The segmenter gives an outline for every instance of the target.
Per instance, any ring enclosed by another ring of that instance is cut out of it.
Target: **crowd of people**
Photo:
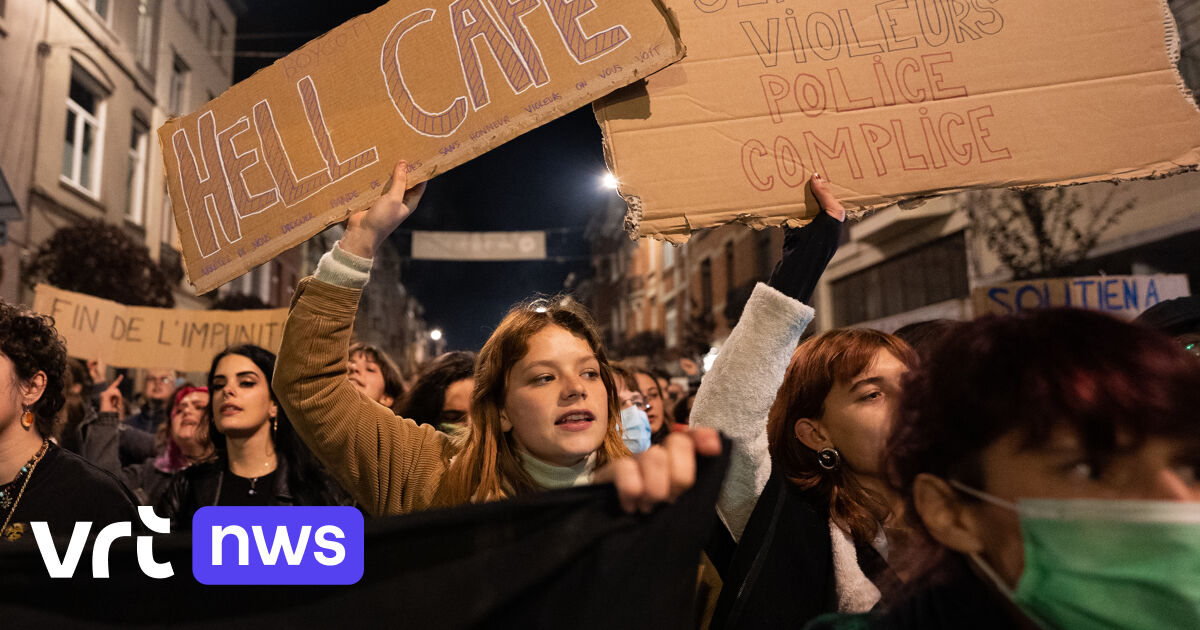
[[[822,210],[810,224],[787,231],[782,259],[767,282],[758,285],[715,362],[696,389],[645,363],[612,362],[588,310],[570,297],[535,298],[511,308],[478,353],[450,352],[424,365],[410,384],[384,350],[352,340],[354,318],[377,248],[416,207],[425,186],[406,189],[403,161],[393,171],[393,185],[370,210],[351,216],[343,237],[296,290],[278,356],[258,346],[233,346],[214,356],[205,383],[182,383],[173,369],[147,371],[136,406],[129,404],[101,361],[71,361],[51,319],[10,304],[0,309],[0,538],[27,541],[32,520],[67,535],[75,521],[134,521],[135,505],[150,505],[183,530],[200,507],[216,505],[355,505],[373,518],[515,497],[558,488],[611,481],[624,511],[647,512],[687,491],[695,478],[696,456],[719,453],[718,431],[732,439],[731,465],[716,507],[720,527],[704,560],[720,574],[719,596],[703,622],[714,628],[1200,628],[1200,472],[1200,362],[1194,354],[1200,319],[1194,298],[1161,304],[1133,323],[1082,310],[1044,310],[959,322],[927,321],[889,333],[859,327],[805,337],[815,285],[838,246],[846,212],[818,174],[809,183]]]

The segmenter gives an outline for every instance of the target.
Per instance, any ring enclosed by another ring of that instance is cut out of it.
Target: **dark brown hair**
[[[401,403],[406,393],[402,372],[394,360],[384,351],[376,345],[363,342],[352,343],[347,356],[352,359],[357,355],[364,355],[379,367],[384,381],[384,394],[391,397],[393,401],[392,408],[393,412],[398,412]]]
[[[838,329],[808,339],[797,348],[787,369],[784,381],[770,410],[767,427],[769,448],[773,466],[794,484],[828,503],[832,519],[860,542],[872,541],[889,509],[885,500],[858,484],[843,466],[833,471],[826,470],[819,465],[816,453],[795,437],[795,424],[802,418],[820,419],[823,415],[825,399],[836,383],[849,381],[869,367],[881,350],[886,350],[911,369],[917,363],[916,354],[905,342],[892,335],[869,329]]]
[[[41,396],[28,410],[34,414],[36,430],[42,437],[50,437],[57,414],[65,402],[65,378],[67,355],[63,339],[56,331],[53,318],[35,313],[0,300],[0,351],[12,361],[16,379],[20,382],[29,382],[40,370],[46,374],[45,388]]]

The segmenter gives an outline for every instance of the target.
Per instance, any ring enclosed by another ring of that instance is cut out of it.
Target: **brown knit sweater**
[[[347,379],[347,355],[361,290],[332,285],[313,278],[302,279],[293,298],[272,383],[277,398],[299,435],[357,502],[373,515],[401,514],[429,508],[454,454],[449,438],[432,427],[401,418],[357,390]]]

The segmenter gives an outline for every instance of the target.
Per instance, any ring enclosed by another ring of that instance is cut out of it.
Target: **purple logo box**
[[[360,581],[364,570],[364,521],[361,512],[353,507],[238,507],[211,506],[198,509],[192,520],[192,545],[193,575],[201,584],[216,585],[350,585]]]

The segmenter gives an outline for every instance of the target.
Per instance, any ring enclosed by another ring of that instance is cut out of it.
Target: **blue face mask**
[[[651,432],[649,420],[646,412],[635,406],[625,407],[621,412],[622,439],[631,452],[635,454],[640,453],[648,449],[651,444]]]

